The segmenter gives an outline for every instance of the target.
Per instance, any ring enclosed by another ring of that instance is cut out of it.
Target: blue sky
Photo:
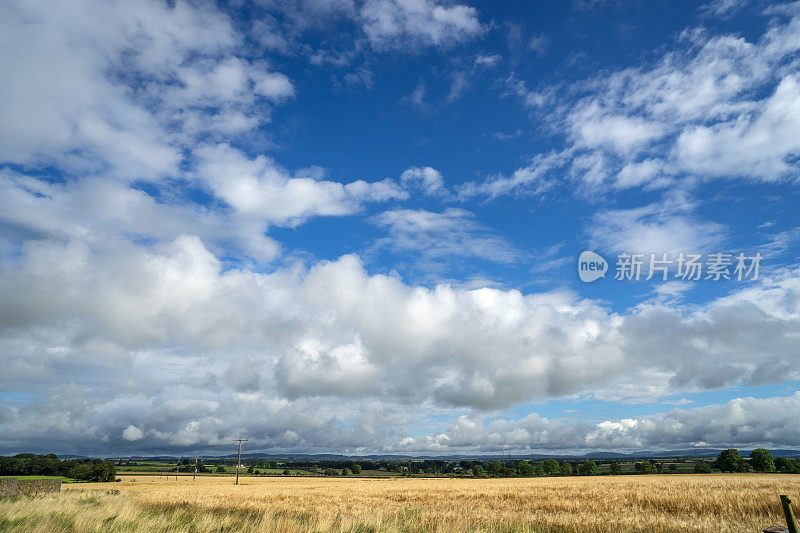
[[[296,2],[76,2],[10,2],[0,10],[0,337],[0,452],[38,451],[43,441],[60,453],[177,453],[225,451],[231,439],[244,434],[262,451],[424,454],[659,449],[713,446],[798,446],[800,434],[789,413],[800,404],[797,337],[800,326],[798,167],[800,151],[800,3],[718,0],[707,3],[612,0],[495,3],[434,0],[304,0]],[[614,280],[618,255],[724,254],[762,257],[757,279],[681,281],[673,263],[667,280]],[[578,255],[590,249],[608,260],[607,277],[585,284],[578,276]]]

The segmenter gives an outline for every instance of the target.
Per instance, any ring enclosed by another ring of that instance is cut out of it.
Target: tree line
[[[738,449],[727,449],[720,453],[713,465],[722,472],[746,472],[752,470],[758,472],[800,473],[800,460],[783,457],[774,458],[769,450],[763,449],[755,449],[750,452],[749,459],[744,459]]]
[[[443,475],[471,477],[525,477],[548,476],[644,474],[679,473],[679,468],[675,461],[643,460],[634,462],[632,471],[623,471],[623,464],[630,461],[602,461],[609,466],[601,468],[593,459],[584,461],[547,459],[538,461],[520,460],[495,460],[491,461],[471,460],[406,460],[387,459],[368,462],[364,469],[393,472],[405,475]],[[691,472],[701,474],[715,471],[730,472],[767,472],[800,473],[800,460],[782,457],[774,458],[767,449],[754,449],[746,459],[736,448],[722,451],[715,460],[677,460],[687,465]],[[330,460],[300,460],[292,461],[254,460],[248,462],[248,472],[260,473],[256,468],[290,468],[328,475],[341,475],[360,474],[362,466],[354,461]]]
[[[97,459],[76,459],[60,460],[55,454],[40,455],[25,453],[12,456],[0,456],[0,475],[21,476],[63,476],[80,481],[103,482],[115,481],[116,477],[116,463]]]

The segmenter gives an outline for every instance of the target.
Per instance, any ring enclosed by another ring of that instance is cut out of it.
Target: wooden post
[[[785,495],[781,495],[780,497],[789,533],[800,533],[797,522],[794,516],[791,504],[791,500]]]
[[[237,439],[238,443],[238,455],[236,469],[236,480],[235,484],[238,485],[239,477],[239,470],[241,462],[241,450],[242,442],[246,442],[248,440],[246,439]]]
[[[196,478],[197,470],[198,458],[196,456],[195,460],[195,464],[193,476],[193,480],[194,482]]]

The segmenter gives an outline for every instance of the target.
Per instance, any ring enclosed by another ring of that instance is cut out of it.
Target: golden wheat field
[[[267,478],[245,478],[236,487],[231,477],[170,478],[125,475],[118,484],[66,484],[62,493],[0,501],[0,531],[49,533],[70,532],[288,532],[402,532],[425,531],[452,532],[484,531],[557,532],[561,531],[590,532],[757,532],[768,526],[784,524],[778,495],[786,493],[800,501],[800,475],[743,474],[739,475],[688,475],[489,479],[461,479]]]

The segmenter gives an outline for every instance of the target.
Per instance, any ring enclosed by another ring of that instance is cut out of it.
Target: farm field
[[[800,501],[800,475],[736,474],[728,475],[669,475],[486,479],[260,478],[246,478],[236,487],[230,477],[183,478],[167,480],[150,476],[124,476],[121,483],[69,485],[60,494],[0,501],[0,532],[104,532],[127,531],[141,532],[192,531],[200,533],[225,531],[326,532],[472,531],[589,532],[635,531],[642,532],[759,532],[766,526],[784,524],[778,494],[790,494]]]

